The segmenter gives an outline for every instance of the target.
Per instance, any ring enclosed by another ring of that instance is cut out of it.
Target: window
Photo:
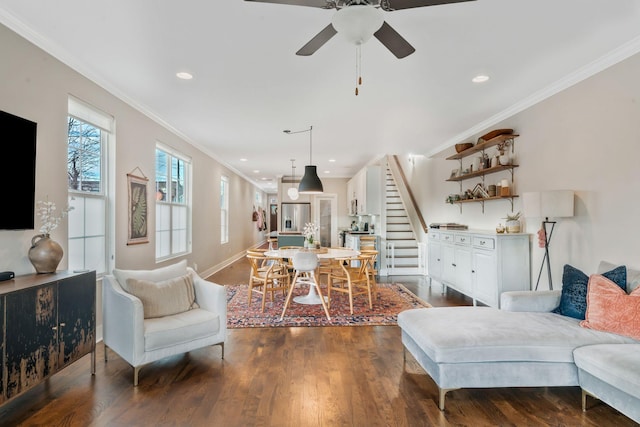
[[[190,192],[189,184],[190,178],[190,161],[185,157],[169,148],[158,144],[156,150],[156,259],[161,260],[185,254],[191,251],[190,213],[191,209],[189,198]]]
[[[221,235],[221,243],[228,243],[229,239],[229,182],[228,177],[222,175],[220,183],[220,193]]]
[[[95,270],[98,277],[109,270],[107,256],[109,252],[107,235],[108,223],[106,164],[108,141],[112,138],[113,118],[82,103],[74,98],[70,98],[68,108],[68,204],[73,208],[68,214],[68,261],[70,270]]]

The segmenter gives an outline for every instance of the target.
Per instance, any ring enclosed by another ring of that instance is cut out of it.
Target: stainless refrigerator
[[[285,232],[298,232],[302,234],[305,224],[311,222],[311,208],[310,203],[281,203],[281,227],[280,231]]]

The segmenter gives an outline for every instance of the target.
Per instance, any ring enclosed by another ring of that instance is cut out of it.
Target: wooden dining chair
[[[373,293],[378,296],[377,280],[378,272],[376,264],[379,253],[377,250],[369,250],[365,249],[360,251],[360,255],[370,258],[365,262],[368,262],[367,270],[369,275],[371,288]]]
[[[353,314],[353,297],[359,295],[367,294],[369,302],[369,308],[372,309],[372,293],[369,270],[369,265],[370,257],[360,255],[356,257],[340,258],[336,258],[338,269],[331,272],[328,277],[327,295],[328,297],[328,307],[331,308],[332,296],[332,292],[337,292],[347,294],[349,299],[350,313]],[[358,261],[358,267],[350,267],[351,261]]]
[[[262,261],[260,262],[259,269],[261,271],[267,271],[272,264],[277,264],[277,267],[275,271],[281,270],[285,268],[281,260],[277,258],[269,257],[266,256],[265,253],[268,249],[257,248],[252,249],[245,250],[247,255],[252,255],[258,257],[262,257]]]
[[[287,270],[283,268],[278,258],[271,258],[264,255],[248,254],[246,256],[249,261],[251,268],[248,293],[248,304],[250,307],[252,300],[252,293],[256,292],[262,295],[262,302],[261,309],[264,313],[267,294],[270,294],[270,298],[273,303],[274,299],[274,293],[281,290],[284,296],[289,289],[290,285],[290,276]]]
[[[360,244],[359,249],[360,251],[365,250],[376,250],[375,244],[376,242],[376,236],[369,236],[363,235],[365,236],[360,236]]]

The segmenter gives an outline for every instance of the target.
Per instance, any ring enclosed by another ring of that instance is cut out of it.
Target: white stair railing
[[[386,258],[385,263],[388,274],[388,275],[392,275],[393,274],[393,270],[395,267],[395,243],[387,241],[386,248]]]
[[[418,245],[418,268],[421,275],[427,276],[428,269],[427,268],[428,264],[427,243],[421,242]]]

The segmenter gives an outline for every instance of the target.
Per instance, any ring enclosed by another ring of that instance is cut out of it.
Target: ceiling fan
[[[470,1],[476,0],[244,0],[249,1],[314,7],[324,9],[336,9],[332,22],[328,25],[299,50],[295,55],[308,56],[314,53],[335,35],[340,33],[357,46],[364,43],[373,35],[398,58],[403,58],[413,53],[415,49],[383,19],[381,10],[388,12],[405,9]]]

